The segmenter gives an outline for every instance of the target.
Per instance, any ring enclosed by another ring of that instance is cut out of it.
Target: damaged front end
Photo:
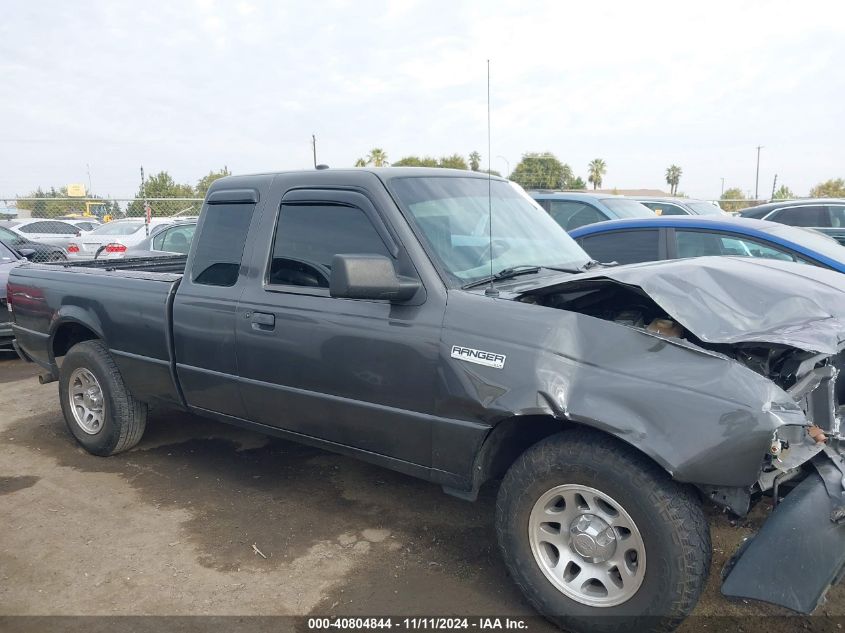
[[[841,274],[815,271],[809,266],[752,263],[750,267],[728,259],[703,258],[661,265],[603,270],[586,278],[522,293],[515,300],[592,316],[669,341],[738,362],[778,386],[762,408],[774,421],[770,444],[760,453],[757,479],[741,486],[714,485],[703,481],[691,481],[711,500],[741,517],[746,515],[754,503],[769,495],[774,511],[757,535],[747,541],[725,569],[722,591],[726,596],[762,600],[808,614],[816,608],[830,585],[840,579],[845,565],[845,442],[842,430],[841,384],[837,390],[840,361],[845,355],[845,289]],[[795,287],[784,287],[784,271],[795,280]]]

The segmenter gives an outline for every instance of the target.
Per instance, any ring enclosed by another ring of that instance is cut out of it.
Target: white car
[[[0,225],[29,240],[65,248],[69,243],[78,239],[82,234],[81,229],[68,221],[42,218],[29,218],[8,221],[0,223]]]
[[[132,218],[121,220],[115,220],[102,225],[90,232],[83,234],[81,238],[68,245],[66,249],[70,260],[77,259],[85,259],[118,258],[123,257],[127,249],[139,243],[149,237],[144,218]],[[159,225],[171,223],[172,218],[152,218],[149,227],[149,232]]]

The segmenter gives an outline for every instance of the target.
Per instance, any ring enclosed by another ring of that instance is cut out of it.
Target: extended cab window
[[[324,204],[283,204],[280,211],[267,280],[269,284],[328,289],[333,256],[337,254],[362,254],[391,256],[383,241],[365,213],[361,209],[352,206]]]
[[[247,235],[255,204],[208,204],[204,212],[202,236],[199,240],[193,261],[194,283],[217,286],[233,286],[237,281]]]
[[[659,232],[655,230],[633,230],[601,233],[584,237],[578,240],[581,245],[591,257],[600,262],[607,263],[614,262],[626,264],[659,260]]]

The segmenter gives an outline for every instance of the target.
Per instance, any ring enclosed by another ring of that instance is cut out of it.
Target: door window
[[[268,284],[328,289],[333,256],[337,254],[362,254],[391,256],[383,241],[365,213],[357,207],[341,205],[315,204],[282,204],[275,235],[272,256],[267,277]]]
[[[607,220],[609,218],[593,206],[585,202],[565,200],[551,200],[549,203],[549,212],[552,218],[563,228],[568,231],[587,225]]]
[[[828,205],[828,208],[830,216],[830,226],[836,228],[845,228],[845,205]]]
[[[20,227],[21,232],[35,234],[47,234],[70,235],[75,235],[80,231],[72,225],[57,221],[38,221]]]
[[[173,227],[165,230],[156,235],[153,240],[153,250],[183,254],[188,254],[196,227],[196,225],[187,225],[183,226]]]
[[[792,226],[809,227],[826,227],[830,226],[830,219],[827,211],[827,207],[822,205],[810,205],[806,206],[798,206],[781,209],[774,213],[769,219],[774,221]]]
[[[627,264],[659,260],[659,230],[632,230],[607,232],[584,237],[578,240],[581,245],[593,259],[605,263],[616,262],[620,264]]]
[[[702,231],[682,231],[676,230],[677,256],[681,258],[704,256],[736,256],[751,257],[789,261],[796,261],[795,257],[786,250],[748,238]]]

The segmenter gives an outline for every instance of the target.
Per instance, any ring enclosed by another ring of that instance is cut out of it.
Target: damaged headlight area
[[[682,323],[641,288],[610,279],[594,278],[581,283],[576,282],[524,295],[520,301],[583,314],[631,328],[704,352],[732,359],[774,383],[779,389],[772,389],[771,398],[764,407],[764,413],[772,417],[772,428],[776,428],[767,451],[760,453],[760,475],[757,481],[745,488],[732,488],[698,485],[709,498],[739,516],[747,514],[754,500],[765,494],[772,494],[775,502],[813,468],[812,461],[820,454],[842,455],[843,449],[841,430],[842,409],[837,404],[838,361],[844,354],[845,342],[841,343],[838,355],[809,351],[781,342],[768,342],[766,332],[755,331],[748,334],[749,342],[737,341],[737,332],[726,332],[726,342],[714,340],[711,332],[706,341],[695,333],[701,330],[698,321],[687,319]],[[790,327],[781,327],[771,333],[772,341],[788,340]],[[805,334],[801,328],[793,327],[794,333]]]

